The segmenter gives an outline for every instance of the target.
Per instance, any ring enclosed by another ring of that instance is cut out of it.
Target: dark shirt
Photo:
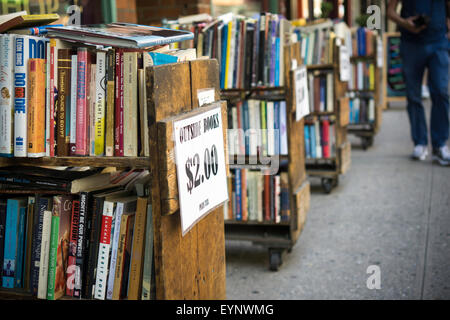
[[[446,12],[447,0],[402,0],[401,17],[406,18],[422,14],[427,15],[430,19],[428,27],[418,34],[414,34],[402,28],[399,28],[403,40],[425,43],[430,43],[434,42],[447,41],[446,32],[447,34],[446,19]]]

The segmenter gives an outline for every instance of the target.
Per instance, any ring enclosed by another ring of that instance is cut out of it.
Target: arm
[[[405,29],[412,33],[417,34],[426,28],[426,26],[416,27],[413,22],[413,20],[417,17],[415,16],[404,18],[402,17],[397,13],[396,8],[399,2],[399,0],[390,0],[388,4],[387,14],[388,18],[404,29]]]

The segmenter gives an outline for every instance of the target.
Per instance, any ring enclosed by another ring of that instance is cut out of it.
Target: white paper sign
[[[228,195],[223,136],[223,127],[220,103],[218,107],[188,118],[174,122],[175,154],[177,169],[177,176],[182,232],[183,236],[203,217],[220,204],[228,200]]]
[[[351,68],[350,63],[350,59],[348,49],[346,46],[342,45],[340,46],[339,47],[339,63],[340,71],[339,69],[340,77],[340,81],[349,81],[350,79],[350,70]]]
[[[215,101],[215,92],[214,88],[210,88],[206,89],[199,89],[197,90],[197,94],[198,98],[199,106],[200,107],[206,104],[209,104]]]
[[[309,100],[308,88],[307,83],[307,69],[304,65],[294,70],[294,86],[295,92],[296,114],[296,121],[301,120],[304,116],[308,115],[310,111]]]

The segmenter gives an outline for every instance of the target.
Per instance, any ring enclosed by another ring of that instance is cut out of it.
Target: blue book
[[[155,52],[147,52],[151,57],[153,61],[153,65],[162,65],[166,64],[175,63],[178,61],[178,57],[167,54]]]
[[[319,90],[320,96],[320,111],[326,111],[326,78],[324,77],[320,77],[320,86]]]
[[[286,105],[286,101],[280,101],[279,112],[280,132],[280,154],[283,155],[287,155],[288,153],[287,132],[287,124]]]
[[[354,123],[353,116],[353,99],[350,99],[349,102],[349,120],[352,125]]]
[[[305,124],[304,126],[304,130],[305,148],[305,152],[306,158],[310,158],[311,156],[311,149],[310,144],[311,144],[309,132],[310,132],[309,125]]]
[[[316,144],[315,131],[315,127],[314,125],[310,125],[309,127],[310,131],[310,140],[311,156],[312,158],[316,158],[317,157],[316,152]]]
[[[270,86],[274,86],[275,82],[275,73],[276,53],[276,21],[271,20],[270,23],[270,51],[269,72],[269,84]]]
[[[249,123],[249,119],[248,102],[249,101],[245,100],[242,105],[243,117],[243,125],[244,137],[245,149],[245,153],[246,155],[250,155],[250,146],[249,135],[247,134],[247,130],[250,128]]]
[[[280,84],[280,39],[278,36],[276,39],[276,45],[275,54],[276,52],[275,59],[275,85],[277,88]]]
[[[280,152],[280,102],[278,101],[274,101],[274,150],[274,154],[279,156]]]
[[[18,231],[17,250],[16,256],[17,258],[16,266],[15,281],[15,288],[23,288],[23,272],[24,266],[25,244],[26,217],[27,207],[19,207],[19,221],[18,228],[17,233]]]
[[[305,43],[306,41],[305,48],[305,53],[304,64],[306,65],[311,64],[309,60],[308,61],[308,56],[309,44],[310,36],[306,36],[306,40]]]
[[[235,220],[240,221],[242,220],[242,212],[241,193],[241,169],[235,169],[235,186],[236,204]]]
[[[357,39],[358,55],[361,56],[365,56],[366,54],[366,44],[365,33],[365,29],[362,27],[361,27],[357,29]]]
[[[108,46],[130,48],[144,48],[152,46],[161,45],[193,39],[194,35],[192,32],[184,30],[176,30],[165,28],[127,23],[115,22],[117,23],[88,25],[71,25],[60,27],[51,27],[47,28],[49,37],[53,36],[84,43],[88,43]]]
[[[225,89],[224,83],[225,85],[225,76],[226,66],[227,48],[228,28],[228,24],[224,24],[222,31],[222,35],[221,44],[222,48],[221,57],[221,64],[220,81],[220,85],[221,89]]]
[[[15,282],[17,251],[17,236],[19,220],[19,208],[26,204],[26,199],[8,199],[7,202],[6,231],[5,229],[5,244],[4,253],[2,286],[6,288],[14,288]]]

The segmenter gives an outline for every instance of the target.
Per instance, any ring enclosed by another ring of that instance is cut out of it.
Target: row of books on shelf
[[[20,157],[67,156],[149,156],[148,143],[147,103],[145,88],[145,69],[149,66],[196,59],[196,50],[173,50],[168,43],[140,49],[133,49],[66,41],[52,37],[38,37],[10,33],[0,35],[0,86],[1,90],[0,107],[0,155]]]
[[[348,90],[375,90],[375,62],[367,61],[355,61],[350,64],[350,78],[348,82]]]
[[[362,124],[373,123],[375,120],[375,101],[373,97],[369,96],[360,96],[356,97],[349,98],[349,124]]]
[[[225,210],[225,220],[244,221],[269,222],[277,223],[289,221],[290,213],[288,172],[281,172],[276,175],[263,174],[261,171],[255,171],[247,169],[231,169],[232,176],[229,180],[229,192],[231,196],[231,200]]]
[[[313,65],[332,64],[334,61],[334,48],[336,36],[333,28],[334,26],[332,20],[326,20],[322,22],[309,24],[305,26],[297,27],[292,31],[298,43],[299,41],[301,45],[301,57],[305,65]]]
[[[334,112],[334,71],[327,71],[309,70],[308,73],[308,88],[310,111],[311,113],[316,112]]]
[[[304,127],[305,151],[305,157],[313,159],[328,159],[336,157],[336,138],[335,121],[330,117],[324,116],[322,117],[306,117]]]
[[[244,155],[255,156],[260,155],[264,156],[281,155],[287,155],[288,151],[287,136],[287,124],[286,101],[275,101],[251,99],[237,102],[235,105],[231,105],[228,111],[228,147],[230,155]]]
[[[352,51],[352,57],[374,57],[376,50],[376,43],[377,31],[373,30],[363,27],[360,27],[351,29]]]
[[[60,194],[40,192],[23,195],[3,194],[0,199],[0,262],[2,266],[1,286],[5,290],[19,290],[39,299],[55,300],[64,297],[105,300],[106,299],[116,300],[123,299],[136,300],[153,298],[151,292],[152,281],[153,237],[151,204],[148,203],[145,179],[140,179],[139,193],[132,186],[138,182],[129,182],[126,187],[100,188],[91,186],[75,194],[64,193]],[[128,171],[119,173],[125,175]]]
[[[197,34],[192,44],[196,46],[198,56],[205,56],[218,59],[220,71],[220,89],[245,89],[257,87],[276,87],[284,85],[284,47],[290,40],[292,27],[289,21],[281,15],[263,12],[252,18],[229,13],[207,21],[192,23],[190,27],[168,22],[165,26],[176,28],[185,27]]]

